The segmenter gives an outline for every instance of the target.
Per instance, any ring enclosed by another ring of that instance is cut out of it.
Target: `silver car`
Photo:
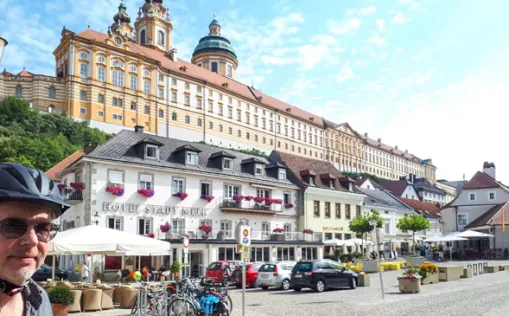
[[[294,266],[296,265],[296,261],[280,261],[275,263],[268,263],[264,264],[259,268],[258,273],[257,282],[256,286],[266,290],[270,287],[277,287],[283,290],[290,290],[290,275]]]

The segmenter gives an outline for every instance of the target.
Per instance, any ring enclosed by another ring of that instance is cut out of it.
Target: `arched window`
[[[102,82],[105,82],[105,67],[101,65],[99,65],[97,69],[98,76],[98,80]]]
[[[16,97],[22,97],[22,89],[21,85],[18,85],[16,88]]]
[[[146,31],[144,30],[143,29],[140,33],[140,44],[145,44],[146,38]]]
[[[158,44],[160,45],[164,45],[164,32],[162,31],[158,31]]]
[[[49,90],[49,97],[54,99],[55,97],[56,99],[56,90],[54,86],[51,86]]]
[[[51,113],[53,113],[55,109],[54,105],[50,105],[48,108],[48,112]]]
[[[80,66],[80,77],[84,79],[86,79],[88,76],[88,64],[86,63],[81,63]]]

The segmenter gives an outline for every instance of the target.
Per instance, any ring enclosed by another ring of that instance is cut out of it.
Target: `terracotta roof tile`
[[[27,71],[23,68],[23,70],[17,74],[17,76],[26,77],[32,77],[33,75],[32,73]]]
[[[488,225],[490,224],[489,222],[496,216],[497,216],[499,212],[504,205],[505,204],[500,204],[494,206],[488,210],[483,214],[474,220],[466,226],[465,225],[465,229]],[[507,206],[504,210],[505,214],[505,216],[509,216],[509,214]],[[509,218],[506,217],[505,222],[507,223],[509,222]],[[498,217],[499,224],[500,226],[501,220],[501,215],[499,219]]]
[[[319,117],[297,107],[276,99],[230,78],[217,74],[206,69],[177,58],[177,62],[172,61],[164,52],[154,49],[142,46],[130,41],[127,45],[130,51],[144,56],[159,62],[164,68],[181,73],[212,84],[216,86],[223,86],[226,90],[230,91],[239,95],[253,102],[260,103],[279,111],[299,118],[311,124],[317,125],[323,127],[323,120]],[[75,35],[83,38],[96,41],[103,42],[109,38],[107,34],[88,29]],[[225,88],[224,83],[229,84]],[[181,70],[185,67],[185,71]],[[286,109],[290,109],[289,113]]]
[[[329,183],[324,179],[317,175],[328,174],[339,179],[344,177],[342,173],[337,170],[331,163],[319,160],[297,156],[281,152],[275,152],[279,157],[283,161],[302,184],[307,184],[307,175],[311,174],[315,175],[314,180],[315,186],[330,189]],[[337,190],[347,191],[347,189],[341,186],[342,185],[335,180],[335,186]]]
[[[491,177],[483,172],[479,171],[470,179],[470,180],[467,184],[463,186],[463,189],[476,189],[491,188],[495,188],[504,187],[501,184]]]
[[[413,160],[420,163],[421,161],[419,158],[411,154],[396,148],[388,145],[366,136],[367,135],[361,135],[361,138],[365,140],[367,144],[368,144],[373,147],[382,149],[383,150],[389,152],[391,152],[396,155],[408,159]]]
[[[55,181],[59,181],[60,180],[60,176],[59,175],[63,170],[71,165],[79,159],[84,155],[84,151],[77,151],[72,154],[68,156],[47,171],[45,172],[48,177]]]
[[[492,224],[497,226],[502,224],[502,212],[504,215],[504,221],[505,225],[509,225],[509,203],[505,203],[501,208],[500,211],[495,214],[492,218]]]
[[[439,218],[440,207],[438,204],[420,201],[421,200],[415,200],[403,198],[398,197],[400,200],[412,208],[419,214],[429,218]]]
[[[407,180],[396,180],[398,181],[394,181],[380,182],[379,185],[385,189],[389,191],[394,195],[398,197],[400,197],[403,193],[409,184],[408,184]]]

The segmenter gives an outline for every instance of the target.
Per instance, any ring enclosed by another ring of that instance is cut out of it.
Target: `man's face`
[[[43,263],[47,253],[48,244],[45,242],[39,242],[33,226],[29,227],[22,237],[15,239],[6,239],[0,231],[0,278],[8,281],[14,284],[20,285],[30,278]],[[31,223],[49,223],[52,219],[52,212],[43,204],[35,204],[23,202],[2,202],[0,205],[0,221],[7,219],[21,219]]]

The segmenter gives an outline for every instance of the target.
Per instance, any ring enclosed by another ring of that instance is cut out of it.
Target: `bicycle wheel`
[[[167,314],[169,316],[198,316],[199,314],[198,310],[195,307],[189,300],[181,298],[172,301],[168,307]]]
[[[227,306],[230,314],[231,312],[232,314],[233,307],[233,303],[231,298],[228,294],[227,296],[228,300]]]
[[[136,314],[137,310],[137,297],[134,302],[134,306],[133,304],[131,311],[131,315],[132,315]]]
[[[230,314],[229,307],[223,302],[218,302],[216,305],[213,315],[214,316],[229,316]]]

